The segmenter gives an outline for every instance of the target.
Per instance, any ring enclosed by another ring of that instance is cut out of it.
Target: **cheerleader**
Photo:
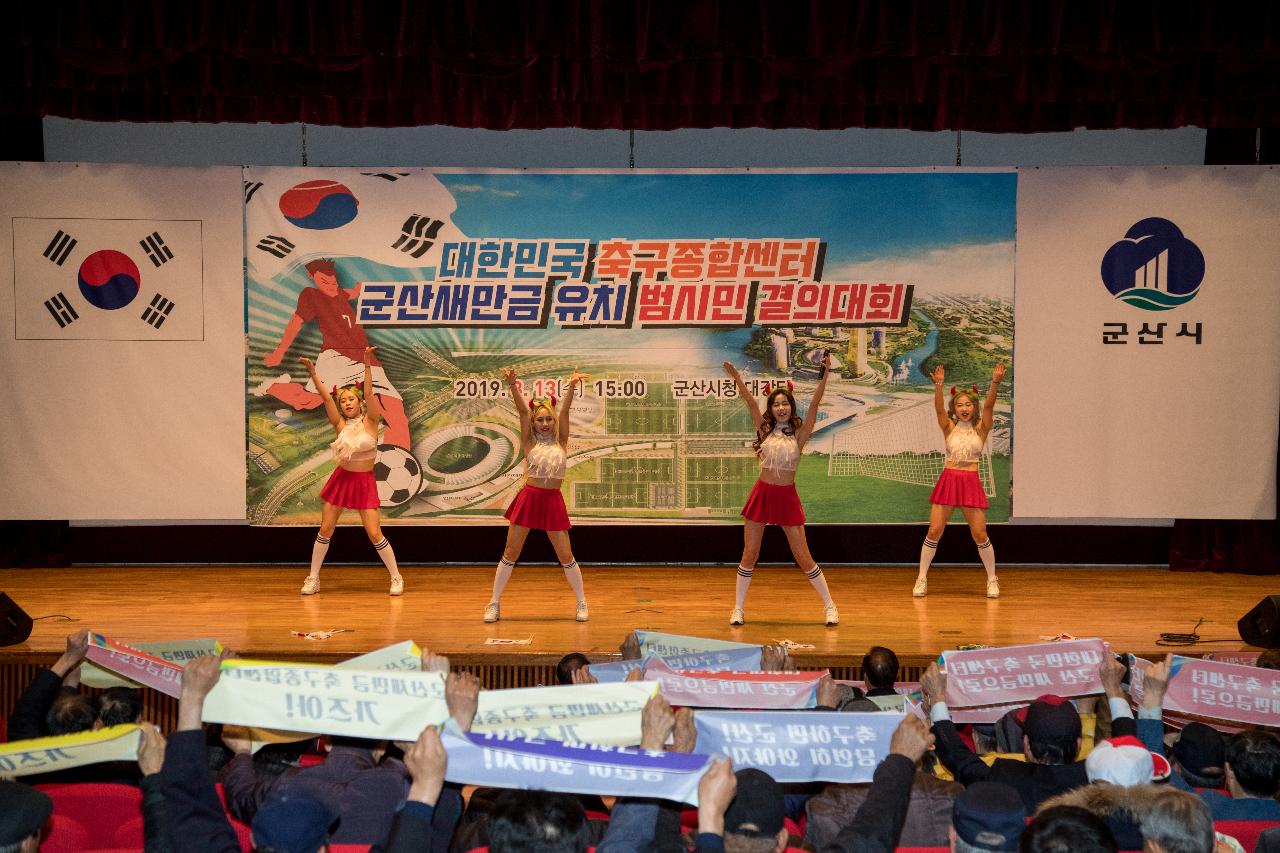
[[[381,414],[378,399],[373,390],[372,367],[374,349],[368,346],[364,350],[364,388],[352,385],[331,391],[322,384],[311,359],[301,358],[322,398],[326,413],[338,437],[330,446],[337,464],[321,493],[323,502],[321,524],[313,548],[310,572],[301,589],[302,596],[319,592],[320,583],[319,574],[338,520],[344,508],[356,509],[368,536],[390,575],[390,596],[400,596],[405,586],[392,547],[381,531],[377,487],[373,469],[377,451],[377,437]]]
[[[573,556],[568,535],[570,524],[561,488],[566,469],[566,451],[569,435],[569,416],[578,383],[589,378],[575,369],[570,378],[566,398],[560,402],[558,412],[555,398],[533,398],[525,403],[513,369],[503,369],[503,376],[520,420],[521,430],[521,448],[526,468],[526,482],[504,514],[510,523],[503,555],[496,571],[491,599],[484,611],[483,619],[487,624],[500,620],[500,596],[513,570],[531,529],[545,530],[576,597],[575,621],[586,622],[589,614],[584,592],[581,570]]]
[[[986,530],[985,509],[989,506],[978,475],[979,462],[984,444],[992,428],[998,385],[1006,373],[1004,365],[998,364],[993,371],[991,383],[983,402],[981,415],[976,424],[978,389],[951,389],[950,402],[944,407],[943,393],[944,367],[938,364],[932,375],[935,386],[934,403],[939,426],[945,438],[946,454],[944,468],[929,498],[932,505],[928,531],[921,550],[918,576],[913,589],[913,597],[924,597],[927,593],[927,574],[938,544],[955,509],[959,508],[965,517],[987,575],[986,597],[995,599],[1000,596],[994,553]]]
[[[730,616],[730,625],[739,626],[745,623],[744,603],[758,557],[765,527],[772,524],[782,527],[797,565],[802,568],[823,602],[825,608],[824,621],[827,626],[838,625],[839,616],[821,569],[810,555],[804,530],[805,516],[794,484],[801,453],[813,430],[821,400],[825,390],[831,357],[825,354],[822,360],[823,371],[803,421],[799,417],[789,381],[786,388],[779,387],[769,393],[763,413],[734,366],[726,361],[722,366],[735,383],[740,397],[748,406],[756,431],[755,449],[761,464],[761,473],[741,513],[745,519],[743,556],[738,567],[735,604]]]

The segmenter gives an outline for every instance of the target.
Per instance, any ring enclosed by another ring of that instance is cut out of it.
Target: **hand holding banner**
[[[103,668],[145,686],[150,687],[175,698],[181,695],[182,666],[110,639],[101,634],[90,632],[86,657]]]
[[[964,707],[1026,703],[1046,694],[1070,697],[1104,692],[1098,667],[1108,651],[1106,644],[1100,638],[1009,647],[948,651],[942,654],[942,665],[947,674],[946,703],[953,707]]]
[[[222,652],[222,644],[214,638],[195,639],[131,644],[132,648],[167,662],[183,666],[187,662],[201,656],[219,656]],[[81,683],[86,686],[104,689],[112,687],[137,687],[139,683],[116,675],[91,662],[86,662],[81,664]],[[117,644],[121,649],[126,648],[121,644]]]

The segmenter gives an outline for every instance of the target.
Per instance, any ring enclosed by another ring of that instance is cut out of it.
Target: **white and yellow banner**
[[[644,705],[658,690],[657,682],[643,682],[573,685],[481,691],[478,709],[471,731],[475,734],[611,746],[632,746],[641,741],[641,715]]]
[[[138,724],[123,724],[115,726],[72,734],[0,743],[0,777],[15,777],[45,773],[92,764],[115,761],[136,761],[141,732]]]

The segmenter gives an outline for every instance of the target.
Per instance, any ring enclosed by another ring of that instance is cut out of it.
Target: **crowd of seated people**
[[[222,674],[220,658],[197,658],[184,669],[176,728],[167,734],[141,719],[140,691],[117,687],[91,697],[77,687],[89,639],[84,632],[68,637],[67,650],[52,667],[39,670],[8,718],[9,741],[65,735],[133,722],[141,729],[137,762],[108,762],[0,781],[0,853],[77,850],[232,853],[243,850],[308,853],[330,850],[532,853],[689,853],[781,853],[794,848],[849,853],[898,850],[1025,851],[1044,853],[1139,850],[1151,853],[1280,852],[1280,734],[1259,726],[1228,734],[1200,722],[1172,730],[1162,710],[1171,667],[1164,661],[1147,668],[1135,716],[1128,698],[1126,665],[1108,655],[1098,669],[1101,697],[1042,697],[990,727],[958,725],[946,703],[947,675],[934,663],[920,676],[920,713],[903,713],[870,783],[781,784],[763,770],[712,758],[698,783],[696,811],[682,803],[623,793],[614,797],[511,788],[465,788],[448,780],[449,755],[437,726],[425,727],[416,741],[396,743],[333,735],[300,744],[273,744],[256,751],[244,730],[204,723],[204,704]],[[861,661],[865,690],[823,677],[817,684],[814,711],[894,713],[899,664],[892,650],[875,645]],[[658,692],[641,712],[641,750],[695,752],[694,710],[674,707]],[[447,659],[426,651],[421,669],[443,673],[448,731],[468,732],[476,715],[482,687],[473,674],[451,670]],[[113,801],[116,821],[133,829],[111,837],[81,827],[74,793],[131,790]],[[593,683],[589,658],[572,652],[556,667],[559,684]],[[783,647],[763,648],[761,670],[787,673],[797,668]],[[633,634],[622,645],[623,658],[639,658],[639,646]]]

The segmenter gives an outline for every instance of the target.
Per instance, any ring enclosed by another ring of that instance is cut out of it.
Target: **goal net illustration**
[[[932,401],[926,400],[895,411],[878,415],[866,422],[848,427],[833,436],[827,474],[832,477],[863,476],[911,484],[931,486],[941,473],[945,459],[945,446]],[[1008,439],[994,431],[984,448],[979,463],[979,476],[985,494],[990,498],[995,495],[991,455],[992,446]]]

